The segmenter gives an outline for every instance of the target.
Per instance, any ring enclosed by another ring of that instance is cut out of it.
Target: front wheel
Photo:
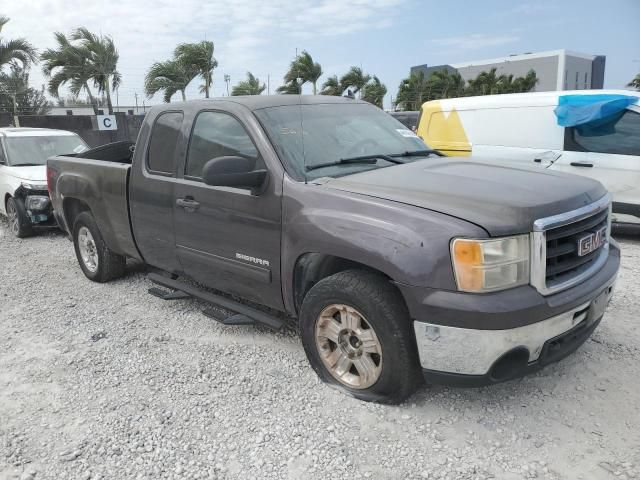
[[[20,238],[24,238],[33,234],[33,231],[30,219],[27,215],[24,203],[18,198],[11,197],[7,200],[6,207],[7,216],[10,230],[15,237]]]
[[[73,238],[76,255],[81,268],[86,277],[95,282],[103,283],[122,276],[124,273],[126,262],[126,258],[113,252],[106,244],[92,215],[88,212],[81,212],[75,221],[73,231]]]
[[[303,302],[300,318],[302,342],[311,365],[323,381],[339,386],[355,397],[363,400],[387,403],[399,403],[413,393],[421,381],[417,349],[408,311],[400,294],[384,276],[370,272],[353,270],[338,273],[320,281],[309,291]]]

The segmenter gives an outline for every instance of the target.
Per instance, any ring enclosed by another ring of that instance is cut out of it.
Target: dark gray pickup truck
[[[144,121],[133,155],[127,145],[116,145],[76,155],[53,157],[48,162],[48,185],[58,221],[73,239],[79,264],[88,278],[102,283],[123,275],[127,258],[141,260],[161,271],[148,277],[165,288],[150,290],[165,299],[194,296],[222,306],[233,314],[219,320],[227,324],[260,323],[277,329],[286,317],[298,318],[303,344],[310,363],[321,378],[362,399],[396,403],[407,397],[423,379],[433,383],[479,386],[519,377],[560,359],[577,349],[598,326],[612,293],[621,252],[610,237],[610,198],[601,183],[578,176],[440,157],[408,129],[374,106],[357,100],[319,96],[253,96],[175,103],[152,108]]]

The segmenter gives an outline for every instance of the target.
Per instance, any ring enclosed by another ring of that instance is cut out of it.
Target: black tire
[[[73,230],[73,240],[77,259],[83,272],[87,278],[93,281],[103,283],[123,276],[126,264],[126,258],[110,250],[106,244],[91,213],[87,212],[82,212],[77,217],[74,223]],[[97,257],[97,261],[94,269],[90,268],[83,258],[81,252],[79,234],[83,228],[87,229],[91,235],[95,248],[95,253]]]
[[[371,272],[355,270],[350,270],[335,274],[322,280],[312,287],[306,296],[301,307],[300,322],[301,338],[307,357],[313,368],[322,380],[330,384],[339,386],[358,399],[393,404],[401,402],[413,393],[419,385],[423,383],[415,339],[409,314],[401,294],[384,276]],[[353,388],[336,379],[323,362],[316,341],[316,323],[324,310],[334,304],[342,304],[356,310],[373,330],[381,346],[382,353],[380,357],[381,371],[374,384],[366,388]]]
[[[33,235],[33,230],[31,222],[27,214],[24,203],[20,198],[11,197],[7,200],[6,207],[7,216],[10,231],[18,238],[24,238]]]

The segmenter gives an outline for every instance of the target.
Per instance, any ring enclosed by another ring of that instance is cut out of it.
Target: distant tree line
[[[419,110],[422,103],[431,100],[468,96],[530,92],[535,86],[539,80],[534,70],[530,70],[524,77],[514,77],[514,75],[497,75],[496,68],[481,72],[476,78],[465,81],[458,72],[451,72],[446,69],[433,71],[427,79],[422,71],[411,75],[401,81],[395,101],[396,108],[402,110]]]

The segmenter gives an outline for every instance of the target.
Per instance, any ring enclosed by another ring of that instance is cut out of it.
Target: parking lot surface
[[[620,239],[623,259],[615,296],[599,329],[574,355],[527,378],[480,389],[422,388],[402,406],[385,406],[360,402],[321,383],[308,365],[294,327],[277,334],[260,328],[223,326],[201,314],[204,305],[194,300],[164,301],[147,294],[146,267],[131,263],[127,277],[105,285],[88,282],[77,265],[72,244],[58,231],[22,240],[11,237],[3,219],[0,223],[0,479],[68,479],[288,478],[519,479],[523,478],[574,479],[640,478],[640,293],[640,241],[628,236]]]

